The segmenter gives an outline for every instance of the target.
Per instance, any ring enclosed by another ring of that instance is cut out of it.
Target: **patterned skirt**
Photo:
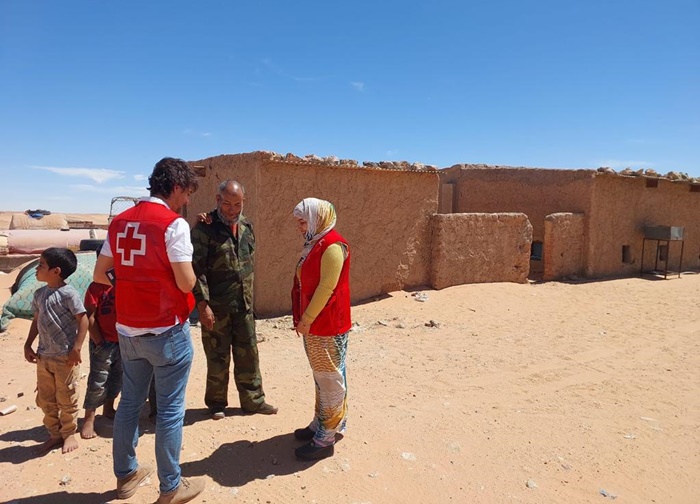
[[[347,403],[346,358],[349,332],[335,337],[308,335],[304,337],[304,347],[313,372],[313,376],[315,383],[315,413],[313,421],[309,424],[309,428],[315,432],[314,443],[320,446],[327,446],[335,443],[336,434],[342,434],[345,430],[348,407]]]

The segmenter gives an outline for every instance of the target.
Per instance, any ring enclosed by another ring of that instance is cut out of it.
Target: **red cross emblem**
[[[140,223],[136,222],[128,222],[123,232],[116,234],[116,252],[121,256],[121,264],[127,266],[134,266],[134,258],[138,255],[145,255],[146,251],[146,235],[138,233]]]

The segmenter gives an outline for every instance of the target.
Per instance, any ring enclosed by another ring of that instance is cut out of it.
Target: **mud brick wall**
[[[526,282],[529,272],[530,249],[532,240],[532,227],[527,217],[520,213],[470,213],[466,214],[437,214],[432,217],[433,238],[430,275],[432,288],[439,289],[459,284],[493,282]]]
[[[298,159],[278,160],[263,152],[221,156],[192,162],[193,165],[202,166],[205,176],[200,181],[200,189],[193,195],[188,214],[188,222],[193,223],[197,213],[214,208],[217,188],[222,180],[234,178],[246,187],[245,214],[253,220],[256,237],[255,294],[255,312],[262,316],[277,315],[291,311],[290,293],[294,273],[303,244],[292,215],[294,206],[305,197],[315,197],[331,201],[335,206],[338,216],[336,228],[349,242],[351,253],[351,294],[353,302],[409,287],[428,285],[430,276],[430,247],[431,239],[430,218],[438,209],[439,176],[436,171],[407,171],[362,167],[350,164],[327,165]]]
[[[544,224],[544,280],[552,280],[582,275],[583,269],[583,257],[585,242],[585,215],[577,213],[556,213],[546,216]]]

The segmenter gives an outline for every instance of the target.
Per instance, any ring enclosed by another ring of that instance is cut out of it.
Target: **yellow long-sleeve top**
[[[301,321],[306,324],[311,325],[327,303],[338,283],[344,262],[347,256],[347,250],[344,244],[337,242],[328,247],[324,252],[321,259],[320,272],[320,280],[310,302],[302,316]],[[300,279],[301,271],[301,267],[298,267],[296,273],[298,279]]]

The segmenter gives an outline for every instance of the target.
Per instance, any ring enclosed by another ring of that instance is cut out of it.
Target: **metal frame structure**
[[[647,240],[656,241],[656,250],[654,270],[646,273],[654,274],[658,271],[659,253],[659,249],[661,242],[665,242],[667,250],[663,273],[665,279],[667,279],[668,271],[668,265],[670,254],[670,242],[681,242],[681,249],[678,270],[678,278],[682,277],[681,276],[684,247],[684,239],[671,239],[649,238],[645,236],[643,240],[643,245],[641,257],[640,274],[644,275],[644,255],[645,245]]]

